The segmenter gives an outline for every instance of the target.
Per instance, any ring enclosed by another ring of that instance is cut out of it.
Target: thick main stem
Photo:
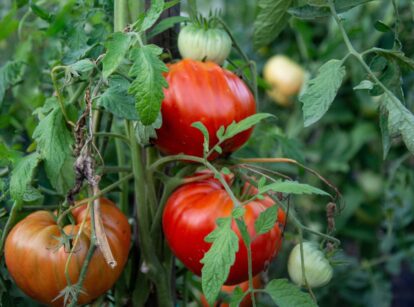
[[[157,288],[157,297],[159,306],[172,306],[172,296],[169,284],[169,279],[164,268],[156,256],[154,246],[150,234],[149,205],[147,190],[146,174],[141,157],[141,149],[135,137],[133,122],[128,123],[129,136],[131,147],[131,156],[134,178],[135,203],[137,210],[137,216],[141,249],[145,265],[148,269],[148,275],[155,284]]]

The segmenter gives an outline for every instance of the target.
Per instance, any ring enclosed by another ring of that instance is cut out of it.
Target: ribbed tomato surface
[[[53,301],[67,285],[66,278],[64,272],[69,253],[63,246],[59,245],[60,232],[56,222],[56,216],[46,211],[38,211],[29,215],[15,226],[7,237],[5,248],[5,261],[9,272],[20,289],[34,299],[47,305],[56,306],[63,306],[63,298]],[[106,199],[101,199],[101,210],[104,229],[117,265],[113,270],[106,262],[99,248],[96,249],[89,265],[83,285],[83,291],[78,300],[78,304],[86,304],[104,293],[111,288],[120,275],[128,258],[131,236],[130,227],[127,219],[117,207],[110,201]],[[76,235],[84,216],[88,215],[83,231],[70,261],[69,272],[72,285],[77,282],[82,266],[90,245],[90,218],[85,206],[72,210],[76,225],[66,225],[63,230],[67,234]]]
[[[201,275],[202,263],[199,262],[212,245],[203,240],[216,226],[216,220],[221,217],[229,217],[233,208],[233,203],[222,185],[214,177],[203,181],[186,184],[177,189],[168,200],[163,215],[163,228],[167,242],[175,256],[182,261],[185,266],[197,275]],[[257,235],[254,229],[254,223],[260,213],[275,203],[267,196],[265,199],[252,201],[245,205],[246,212],[244,217],[251,238],[253,274],[257,274],[263,270],[277,253],[280,248],[282,240],[282,226],[285,220],[285,214],[280,208],[278,212],[278,221],[268,233]],[[232,226],[239,238],[239,249],[237,253],[235,262],[231,268],[226,284],[231,285],[243,282],[248,279],[248,262],[247,251],[235,222]],[[250,186],[250,193],[256,193],[256,189]]]
[[[244,82],[236,75],[212,62],[202,62],[186,59],[177,63],[169,65],[169,71],[165,76],[169,86],[164,92],[165,97],[162,103],[162,126],[157,131],[157,138],[155,142],[159,149],[166,154],[175,154],[182,153],[199,156],[203,156],[203,135],[199,130],[191,126],[194,122],[201,121],[209,131],[211,147],[219,142],[215,134],[222,125],[226,127],[234,121],[238,122],[256,112],[255,102],[252,94]],[[224,156],[236,150],[247,141],[253,129],[249,129],[231,138],[222,145]]]

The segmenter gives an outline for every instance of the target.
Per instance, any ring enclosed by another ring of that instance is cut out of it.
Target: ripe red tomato
[[[212,244],[204,241],[205,237],[215,229],[217,218],[230,216],[233,208],[232,200],[218,180],[213,178],[183,185],[174,192],[168,199],[163,215],[163,228],[166,239],[172,251],[178,259],[182,261],[185,266],[197,275],[201,275],[202,265],[200,261]],[[246,212],[244,216],[248,231],[252,239],[252,266],[254,276],[262,271],[276,254],[280,248],[282,240],[282,226],[285,221],[285,214],[280,208],[278,212],[278,221],[268,233],[257,235],[254,229],[254,223],[261,212],[275,204],[268,196],[261,200],[254,200],[245,205]],[[236,258],[225,284],[230,285],[242,282],[248,279],[248,259],[247,252],[236,224],[233,220],[232,228],[239,237],[239,249],[236,254]],[[249,193],[258,193],[254,187],[248,186]]]
[[[244,282],[236,285],[230,286],[223,286],[221,290],[221,291],[230,295],[232,294],[236,287],[240,287],[243,292],[247,291],[249,287],[249,285],[248,280]],[[250,293],[249,295],[245,296],[241,303],[237,306],[242,307],[251,307],[252,305],[252,301]],[[259,289],[262,287],[262,283],[260,277],[260,275],[256,275],[253,279],[253,286],[255,289]],[[200,299],[203,307],[209,307],[209,304],[203,294]],[[214,303],[214,307],[220,306],[221,307],[227,307],[231,306],[227,303],[219,302]]]
[[[157,138],[154,142],[160,150],[166,154],[176,154],[183,153],[198,156],[203,156],[203,135],[199,130],[191,126],[194,122],[200,121],[207,127],[210,137],[210,147],[218,143],[216,132],[222,126],[226,127],[234,121],[238,122],[256,112],[255,102],[253,96],[243,81],[233,73],[212,62],[200,62],[189,59],[185,59],[177,63],[169,65],[169,71],[165,76],[169,86],[164,92],[165,97],[162,103],[162,126],[157,131]],[[222,146],[224,156],[238,149],[247,141],[253,130],[249,129],[226,141]]]
[[[63,299],[54,300],[67,285],[65,274],[65,266],[69,253],[63,246],[59,246],[60,231],[56,222],[56,216],[46,211],[38,211],[29,215],[15,226],[7,237],[5,247],[5,261],[9,272],[20,289],[34,299],[48,305],[57,306],[63,306]],[[101,199],[101,211],[104,228],[114,257],[118,265],[112,269],[106,262],[99,248],[95,252],[91,260],[83,285],[83,292],[79,297],[78,304],[86,304],[110,289],[119,277],[128,258],[131,236],[130,227],[127,219],[117,207],[110,201],[106,199]],[[72,284],[77,282],[82,266],[90,245],[90,217],[87,217],[84,228],[70,262],[69,272]],[[66,234],[76,235],[84,216],[89,213],[86,205],[72,210],[76,225],[67,225],[63,229]]]

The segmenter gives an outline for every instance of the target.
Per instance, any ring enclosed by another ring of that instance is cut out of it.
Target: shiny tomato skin
[[[176,154],[183,153],[198,156],[203,156],[203,135],[198,129],[191,126],[195,122],[201,121],[209,131],[210,139],[210,148],[218,142],[216,132],[222,126],[226,127],[234,121],[238,122],[256,113],[256,107],[254,98],[247,86],[241,79],[231,72],[212,62],[200,62],[188,59],[169,65],[169,71],[165,76],[168,83],[168,88],[164,89],[164,98],[161,109],[162,117],[162,126],[157,131],[156,145],[164,154]],[[223,157],[240,148],[248,139],[253,129],[249,129],[222,143]]]
[[[202,265],[200,261],[212,245],[203,240],[216,226],[216,220],[221,217],[229,217],[233,208],[233,203],[221,184],[214,177],[202,181],[186,184],[178,188],[168,199],[163,215],[163,229],[168,244],[175,256],[190,270],[195,274],[201,276]],[[264,270],[280,248],[282,240],[282,226],[285,221],[285,214],[280,208],[278,212],[278,221],[272,230],[265,234],[256,235],[253,224],[261,212],[275,203],[267,196],[265,199],[252,201],[245,206],[246,211],[244,216],[247,227],[252,240],[252,266],[254,275]],[[248,280],[248,268],[247,251],[234,220],[232,226],[239,238],[239,249],[237,253],[235,262],[231,268],[228,278],[224,284],[233,285]]]
[[[29,215],[17,224],[8,235],[5,246],[5,261],[9,272],[20,289],[29,296],[38,301],[50,306],[63,306],[63,298],[53,301],[67,285],[66,279],[64,274],[66,261],[69,254],[63,246],[59,247],[57,238],[62,237],[56,222],[56,216],[46,211],[38,211]],[[128,258],[131,236],[130,227],[127,219],[111,201],[101,198],[101,211],[104,228],[114,257],[118,265],[113,269],[107,264],[99,248],[96,249],[91,261],[82,287],[85,292],[79,296],[78,305],[85,304],[97,298],[111,288],[120,275]],[[77,282],[82,265],[90,245],[90,217],[88,216],[82,233],[70,262],[69,272],[72,284]],[[72,210],[76,225],[68,225],[63,228],[66,234],[76,234],[85,215],[89,213],[86,205]]]

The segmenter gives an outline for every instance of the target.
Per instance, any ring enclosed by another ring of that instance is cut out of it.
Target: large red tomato
[[[162,103],[162,126],[157,131],[157,139],[155,143],[161,151],[167,154],[177,154],[182,153],[199,156],[203,156],[203,135],[199,130],[191,126],[194,122],[201,121],[209,131],[210,139],[210,147],[218,143],[216,132],[222,126],[226,127],[234,121],[238,122],[247,117],[255,114],[256,110],[254,98],[245,83],[233,73],[212,62],[202,62],[186,59],[177,63],[169,65],[169,71],[165,76],[169,86],[164,92],[165,97]],[[253,130],[249,129],[222,143],[223,155],[227,155],[242,146],[248,139]]]
[[[217,179],[211,178],[202,181],[186,184],[177,189],[168,200],[163,215],[163,228],[166,239],[172,251],[184,265],[197,275],[201,275],[201,270],[203,265],[200,261],[212,244],[205,242],[204,238],[215,229],[217,218],[230,216],[233,208],[233,202],[223,187]],[[278,212],[278,221],[270,232],[261,235],[257,235],[254,228],[254,223],[260,213],[275,203],[268,196],[264,199],[252,201],[245,205],[246,212],[244,217],[251,239],[253,274],[257,274],[262,271],[276,254],[280,248],[282,240],[282,226],[285,220],[285,214],[280,208]],[[235,262],[231,268],[226,284],[230,285],[239,283],[248,279],[248,262],[247,251],[235,222],[233,221],[232,227],[239,237],[239,249],[237,253]],[[252,194],[258,191],[250,185],[247,190]]]
[[[63,298],[53,301],[67,285],[65,274],[65,266],[69,253],[63,246],[59,246],[60,231],[56,222],[56,216],[46,211],[38,211],[31,214],[17,224],[8,235],[5,246],[5,262],[10,273],[19,288],[29,296],[36,300],[48,305],[57,306],[63,306]],[[119,277],[128,258],[131,234],[127,218],[122,213],[112,202],[106,199],[100,199],[103,224],[108,241],[117,264],[113,269],[107,264],[99,248],[94,251],[83,285],[83,292],[79,297],[78,304],[86,304],[110,289]],[[69,272],[72,284],[77,282],[84,261],[90,245],[90,217],[88,216],[82,233],[70,262]],[[63,230],[67,234],[76,235],[84,216],[89,213],[84,205],[72,211],[76,225],[66,225]]]

